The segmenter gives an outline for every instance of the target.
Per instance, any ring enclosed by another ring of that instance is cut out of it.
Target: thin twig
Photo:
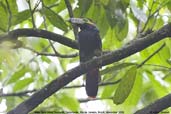
[[[20,92],[14,93],[0,94],[0,97],[12,97],[10,96],[16,97],[14,96],[18,97],[25,96],[29,96],[26,94],[31,93],[32,93],[40,90],[36,89],[32,89],[34,90],[29,90]],[[114,82],[104,82],[99,84],[99,86],[105,86],[112,85],[116,84],[120,82],[120,80],[118,80]],[[85,87],[85,85],[76,85],[72,86],[67,86],[62,89],[71,89],[76,88]]]
[[[39,0],[38,0],[36,4],[35,5],[35,6],[32,11],[33,12],[35,12],[39,5],[40,5],[41,1]]]
[[[68,56],[64,56],[57,52],[54,46],[52,41],[50,40],[48,40],[50,44],[50,45],[52,48],[55,54],[56,55],[60,57],[66,58],[67,57],[68,59]],[[46,23],[46,18],[43,14],[43,20],[44,26],[46,30],[48,29]],[[42,4],[43,8],[44,7],[44,3],[43,0],[41,0]],[[69,55],[69,57],[70,57],[70,56]]]
[[[71,58],[79,56],[78,55],[78,53],[68,55],[64,55],[59,53],[58,52],[54,54],[45,52],[39,52],[29,47],[23,47],[21,48],[27,49],[37,54],[37,55],[46,56],[55,56],[63,58]]]
[[[73,18],[74,16],[72,9],[72,7],[69,1],[70,0],[65,0],[66,7],[67,7],[70,18]],[[78,27],[76,25],[72,24],[74,34],[76,41],[78,38],[78,34],[77,36],[78,32]]]
[[[98,86],[107,86],[116,84],[120,82],[121,80],[120,78],[119,80],[112,82],[103,82],[98,84]],[[62,89],[69,89],[76,88],[85,87],[85,85],[83,84],[81,85],[76,85],[70,86],[66,86]]]
[[[59,5],[59,3],[54,3],[56,4],[52,4],[47,7],[50,8],[50,9]]]
[[[113,98],[114,97],[110,97],[106,98],[100,98],[88,99],[90,98],[83,99],[79,99],[77,100],[81,103],[84,103],[90,101],[103,100],[112,100]]]
[[[162,49],[164,48],[165,44],[166,43],[163,44],[155,51],[148,57],[141,63],[136,67],[140,68],[141,67],[150,59]]]
[[[152,9],[154,5],[155,1],[154,3],[154,0],[153,0],[151,8],[147,8],[149,9],[149,15],[147,20],[142,30],[140,31],[143,32],[146,28],[150,19],[151,18],[158,12],[159,12],[160,9],[164,7],[162,6],[165,6],[169,1],[162,3],[164,4],[160,4],[160,6],[156,9],[157,10],[152,13]]]
[[[29,96],[26,94],[31,93],[32,93],[38,90],[35,89],[33,90],[29,90],[15,93],[1,94],[0,93],[0,97],[8,97],[13,96],[11,97],[18,96],[18,97],[25,96]]]
[[[27,0],[29,7],[29,8],[31,15],[33,28],[36,28],[36,26],[34,18],[34,12],[32,11],[31,4],[30,0]]]

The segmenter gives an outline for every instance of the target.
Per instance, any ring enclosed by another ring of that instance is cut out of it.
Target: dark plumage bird
[[[102,46],[101,39],[99,33],[99,31],[96,26],[90,19],[82,18],[71,18],[69,21],[74,24],[76,24],[80,29],[80,33],[79,31],[78,36],[79,50],[80,62],[85,62],[91,59],[96,56],[100,56],[102,51]],[[86,73],[86,92],[89,97],[94,98],[96,97],[98,90],[98,83],[100,79],[99,68],[95,68],[93,69],[92,69]]]

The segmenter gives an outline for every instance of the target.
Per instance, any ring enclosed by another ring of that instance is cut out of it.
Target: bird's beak
[[[84,24],[85,23],[84,19],[80,18],[70,18],[68,21],[73,24]]]

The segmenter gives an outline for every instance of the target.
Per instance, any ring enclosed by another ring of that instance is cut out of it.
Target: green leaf
[[[171,6],[170,8],[171,4],[171,2],[170,0],[167,4],[167,7],[171,13]]]
[[[14,73],[8,81],[7,84],[10,84],[15,82],[21,78],[21,77],[25,75],[25,73],[29,71],[30,70],[26,67],[18,69],[15,73],[14,71]]]
[[[49,5],[55,4],[58,0],[43,0],[43,2],[46,6]]]
[[[58,97],[59,105],[64,106],[66,108],[67,108],[72,111],[78,111],[79,109],[79,104],[77,100],[73,97],[73,95],[62,93],[64,94],[62,94]]]
[[[5,31],[3,32],[7,31],[8,25],[8,13],[7,13],[5,5],[1,2],[0,3],[0,30]]]
[[[78,6],[80,6],[74,10],[74,14],[78,17],[81,17],[85,15],[88,11],[91,5],[93,5],[92,1],[93,3],[93,0],[79,0],[78,2]]]
[[[88,11],[85,15],[85,17],[92,19],[96,24],[99,29],[101,38],[103,38],[103,37],[106,33],[107,32],[109,27],[110,27],[107,20],[106,15],[106,13],[104,9],[101,5],[96,5],[94,4],[96,3],[92,4]]]
[[[115,32],[116,38],[120,41],[125,40],[123,39],[127,36],[128,32],[128,27],[129,29],[128,25],[129,27],[128,19],[124,19],[126,20],[119,21],[117,24],[117,26],[115,26]]]
[[[114,1],[110,0],[107,5],[104,6],[106,16],[109,24],[112,28],[116,25],[117,21],[117,13],[116,15],[117,7],[116,9],[117,5],[116,7],[116,1]]]
[[[101,75],[103,75],[107,73],[115,72],[119,70],[123,69],[132,65],[136,65],[132,63],[120,63],[115,65],[114,65],[110,67],[108,67],[100,72]]]
[[[114,91],[116,88],[117,87],[113,85],[111,86],[106,86],[103,91],[101,95],[101,98],[107,98],[113,95]]]
[[[32,77],[30,78],[26,78],[22,80],[17,81],[15,84],[14,89],[13,87],[14,91],[16,91],[20,90],[26,87],[28,87],[28,85],[34,81]]]
[[[17,13],[18,12],[18,8],[17,5],[16,0],[8,0],[9,5],[11,13],[12,13],[12,15]],[[8,10],[9,10],[9,9],[8,8]]]
[[[145,13],[141,10],[138,8],[137,7],[134,2],[133,0],[130,0],[130,6],[133,13],[136,18],[142,22],[146,23],[145,22],[147,21],[147,17]]]
[[[116,90],[116,91],[113,98],[113,102],[116,104],[122,104],[127,98],[131,92],[132,89],[135,81],[137,68],[138,67],[134,66],[130,68],[125,74],[125,75],[122,79],[117,89]]]
[[[60,16],[50,9],[45,7],[44,6],[43,10],[42,10],[45,15],[50,22],[51,24],[60,29],[64,31],[67,31],[67,26],[65,22],[64,21],[61,16]]]
[[[15,108],[16,104],[16,97],[7,97],[5,98],[6,102],[6,106],[8,107],[8,110],[12,110],[14,106]]]
[[[121,42],[117,40],[119,39],[116,38],[115,31],[110,27],[107,32],[103,41],[103,49],[106,50],[111,50],[116,49],[116,48],[121,46]]]
[[[101,5],[107,5],[109,1],[110,0],[101,0],[99,1],[103,4]]]
[[[155,76],[154,73],[153,75],[151,71],[147,71],[147,74],[149,75],[147,75],[150,80],[152,87],[156,93],[157,95],[157,96],[161,97],[165,95],[169,92],[167,89],[167,87],[161,84],[161,81],[156,79],[158,76]]]
[[[18,13],[14,15],[13,14],[12,21],[12,25],[16,25],[28,19],[31,15],[29,10],[25,10],[23,11]]]
[[[143,79],[142,72],[137,72],[136,79],[135,78],[135,83],[130,94],[126,100],[125,99],[124,105],[130,106],[133,105],[131,106],[136,106],[138,103],[141,97],[143,90],[142,92],[143,88]]]

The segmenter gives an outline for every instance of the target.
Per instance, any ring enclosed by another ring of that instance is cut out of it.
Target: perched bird
[[[102,46],[101,39],[99,33],[99,31],[96,26],[90,19],[84,18],[70,18],[70,20],[69,20],[72,24],[76,24],[80,29],[79,33],[78,34],[79,52],[80,62],[85,62],[91,59],[96,56],[100,56],[102,52]],[[99,68],[95,68],[93,69],[92,69],[86,73],[86,91],[87,95],[91,98],[95,98],[97,94],[98,90],[98,83],[100,79],[100,77]]]

